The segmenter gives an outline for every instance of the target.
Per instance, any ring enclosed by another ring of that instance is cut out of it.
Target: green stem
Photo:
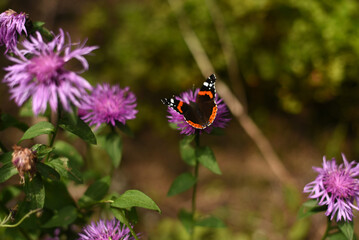
[[[57,118],[56,120],[54,131],[51,138],[49,143],[49,147],[52,147],[54,143],[58,130],[59,126],[59,122],[61,114],[61,104],[58,104]],[[46,163],[49,160],[50,154],[49,152],[46,157]]]
[[[0,224],[0,227],[11,228],[17,227],[18,226],[28,217],[32,214],[37,212],[41,210],[42,209],[34,209],[36,210],[32,210],[25,215],[22,219],[15,224],[12,225],[8,224]],[[12,214],[11,212],[10,214]]]
[[[113,179],[114,171],[116,170],[114,164],[111,164],[110,173],[111,179]],[[111,134],[118,135],[119,135],[116,130],[114,126],[111,124],[109,124],[109,125],[111,129]]]
[[[194,171],[194,176],[196,180],[196,182],[193,187],[192,198],[192,223],[193,223],[192,227],[191,236],[191,240],[195,239],[194,238],[194,236],[195,224],[194,226],[195,221],[196,205],[197,187],[198,177],[199,167],[199,163],[197,158],[196,156],[196,161]],[[200,145],[200,134],[199,130],[196,130],[195,135],[195,140],[196,150]]]
[[[322,238],[320,239],[325,240],[326,239],[331,228],[331,221],[329,217],[327,219],[327,227],[325,232]]]
[[[124,210],[120,210],[118,211],[124,221],[124,223],[129,230],[130,230],[131,234],[135,239],[135,240],[139,240],[131,225],[130,226],[129,222],[126,217],[123,211]]]
[[[54,143],[54,141],[56,137],[58,130],[59,126],[59,122],[61,114],[61,106],[59,103],[58,107],[57,118],[56,120],[54,132],[50,141],[49,147],[52,147]]]

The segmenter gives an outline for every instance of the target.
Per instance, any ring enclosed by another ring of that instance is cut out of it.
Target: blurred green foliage
[[[351,0],[330,1],[318,0],[289,1],[277,0],[232,0],[218,1],[216,5],[210,4],[213,0],[202,1],[190,0],[182,2],[182,11],[200,39],[220,78],[229,83],[226,64],[214,23],[218,19],[212,19],[208,7],[216,6],[222,15],[238,59],[238,66],[245,79],[244,85],[250,112],[263,111],[267,114],[272,112],[297,115],[312,135],[316,133],[309,128],[337,126],[338,121],[350,126],[349,130],[357,136],[359,118],[355,104],[359,102],[358,93],[359,31],[356,24],[359,19],[359,3]],[[118,82],[122,85],[130,85],[137,95],[144,110],[139,112],[139,119],[153,121],[158,115],[163,119],[164,109],[158,100],[162,97],[179,93],[194,86],[199,87],[203,79],[181,35],[176,18],[167,1],[95,1],[91,1],[78,19],[81,33],[89,38],[89,43],[99,45],[101,49],[91,61],[91,69],[86,76],[93,81],[103,81]],[[157,125],[162,126],[163,120]]]

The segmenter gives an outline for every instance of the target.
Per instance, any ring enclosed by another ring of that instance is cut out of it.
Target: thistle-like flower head
[[[65,69],[65,64],[72,59],[76,59],[82,64],[83,70],[88,70],[88,64],[84,56],[88,54],[98,47],[94,46],[85,48],[84,44],[73,44],[68,34],[68,43],[65,43],[65,35],[61,28],[59,33],[51,42],[45,42],[39,32],[36,32],[36,37],[31,36],[29,40],[24,40],[22,43],[23,49],[20,50],[15,48],[14,53],[15,57],[8,57],[14,64],[5,68],[7,72],[3,80],[9,86],[11,97],[20,106],[31,97],[32,99],[32,109],[35,115],[45,112],[48,102],[53,112],[56,111],[59,102],[66,111],[71,111],[71,104],[79,106],[79,100],[82,96],[87,94],[86,90],[91,90],[92,86],[76,72]]]
[[[359,181],[357,178],[359,175],[359,166],[357,162],[353,161],[349,163],[343,153],[342,155],[343,163],[338,166],[334,158],[328,161],[324,155],[323,160],[323,168],[315,167],[312,168],[318,173],[317,179],[307,184],[304,189],[304,192],[309,193],[309,198],[317,199],[320,206],[326,205],[327,207],[326,215],[333,219],[336,215],[336,221],[344,220],[345,221],[351,221],[353,216],[353,209],[358,210],[359,190]]]
[[[117,121],[123,124],[125,124],[127,120],[134,119],[138,111],[135,109],[137,105],[136,100],[136,96],[130,90],[128,86],[122,89],[117,85],[110,86],[110,85],[105,83],[103,84],[99,84],[95,87],[90,95],[83,96],[82,102],[79,108],[79,112],[82,119],[87,122],[91,125],[95,125],[97,128],[103,123],[110,124],[115,126]]]

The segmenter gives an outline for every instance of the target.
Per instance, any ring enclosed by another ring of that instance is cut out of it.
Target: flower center
[[[28,71],[36,78],[39,83],[48,84],[50,84],[54,82],[56,83],[59,79],[55,77],[62,71],[64,64],[64,62],[62,58],[53,53],[50,53],[52,54],[34,57],[30,60],[30,64],[28,66]]]
[[[323,180],[324,185],[325,189],[335,197],[343,198],[347,198],[353,196],[355,191],[355,179],[352,178],[347,172],[342,170],[337,170],[339,171],[334,171],[329,173]]]
[[[96,111],[104,116],[112,116],[118,114],[121,104],[121,102],[116,96],[110,95],[99,99],[96,104],[95,107]]]

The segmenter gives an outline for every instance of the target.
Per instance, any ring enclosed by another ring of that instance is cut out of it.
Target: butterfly
[[[183,101],[178,100],[174,97],[161,99],[162,103],[168,106],[180,114],[184,116],[185,121],[191,126],[197,129],[204,129],[211,125],[214,121],[216,117],[218,108],[215,100],[216,96],[216,91],[215,84],[216,78],[215,74],[211,74],[203,84],[198,93],[196,97],[196,101],[188,104]]]

